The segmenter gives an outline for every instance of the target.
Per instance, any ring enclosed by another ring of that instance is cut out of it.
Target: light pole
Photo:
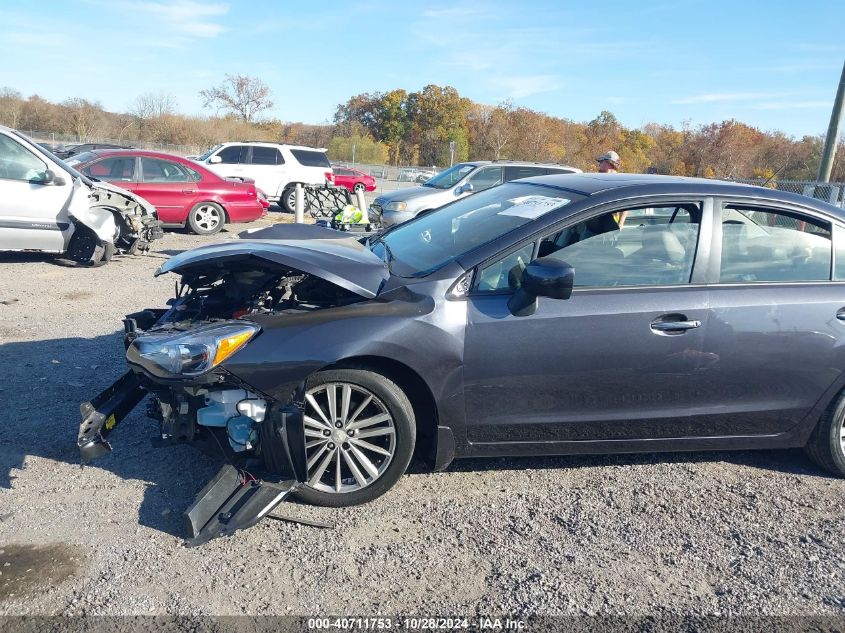
[[[818,174],[817,180],[823,182],[829,182],[834,159],[839,140],[839,133],[843,102],[845,99],[845,66],[844,64],[832,111]]]

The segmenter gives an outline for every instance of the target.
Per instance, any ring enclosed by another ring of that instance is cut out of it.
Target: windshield
[[[11,133],[27,142],[29,146],[41,154],[47,157],[54,163],[68,173],[73,179],[82,178],[84,182],[90,184],[89,180],[62,160],[57,157],[52,153],[33,142],[27,137],[13,130]]]
[[[467,164],[458,164],[436,175],[424,183],[423,186],[432,187],[440,189],[447,189],[455,184],[477,167],[475,165]]]
[[[392,273],[404,277],[424,276],[461,257],[472,250],[492,241],[548,213],[583,197],[574,193],[527,183],[508,183],[459,200],[438,210],[424,214],[388,232],[373,244],[372,251],[387,262]]]
[[[204,161],[208,159],[212,154],[222,147],[219,143],[196,158],[196,160],[200,161]]]

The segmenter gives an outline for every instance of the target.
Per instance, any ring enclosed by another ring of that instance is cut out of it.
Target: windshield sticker
[[[499,212],[499,215],[520,217],[528,219],[535,219],[552,210],[566,204],[571,201],[564,198],[551,197],[536,195],[528,195],[515,198],[508,200],[514,205],[509,208]]]

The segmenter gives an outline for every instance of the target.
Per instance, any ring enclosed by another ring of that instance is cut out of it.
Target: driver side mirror
[[[211,164],[217,164],[222,163],[222,158],[218,155],[214,155],[209,158],[208,161]]]
[[[541,257],[528,264],[522,274],[521,286],[511,297],[508,302],[508,307],[513,316],[527,316],[535,313],[538,305],[538,297],[542,296],[554,299],[569,299],[574,285],[574,268],[565,262],[554,258],[546,257]]]
[[[474,185],[471,183],[466,183],[460,187],[457,193],[461,194],[462,193],[472,193],[474,190]]]
[[[62,186],[66,183],[65,179],[57,175],[54,171],[47,169],[41,176],[40,178],[32,181],[37,184],[46,185]]]

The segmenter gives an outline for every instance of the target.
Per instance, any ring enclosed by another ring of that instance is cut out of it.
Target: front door
[[[469,301],[465,356],[465,386],[468,440],[473,443],[544,442],[552,453],[556,442],[694,436],[703,433],[696,409],[696,372],[711,362],[703,347],[707,328],[707,286],[695,282],[696,248],[701,228],[703,200],[673,200],[648,207],[612,209],[572,225],[562,227],[534,243],[525,244],[479,267]],[[537,256],[562,259],[575,268],[575,288],[569,300],[540,298],[534,315],[516,317],[509,312],[507,303],[527,262]]]
[[[156,207],[159,219],[166,224],[184,224],[187,220],[190,210],[199,197],[199,193],[196,178],[196,173],[173,161],[149,157],[141,157],[140,164],[141,170],[140,181],[134,189],[136,193]]]
[[[64,180],[64,184],[46,183],[44,179],[48,166],[43,160],[24,146],[8,136],[0,134],[0,250],[22,250],[27,249],[62,252],[72,232],[71,222],[67,210],[73,190],[73,182],[66,172],[55,174]]]

